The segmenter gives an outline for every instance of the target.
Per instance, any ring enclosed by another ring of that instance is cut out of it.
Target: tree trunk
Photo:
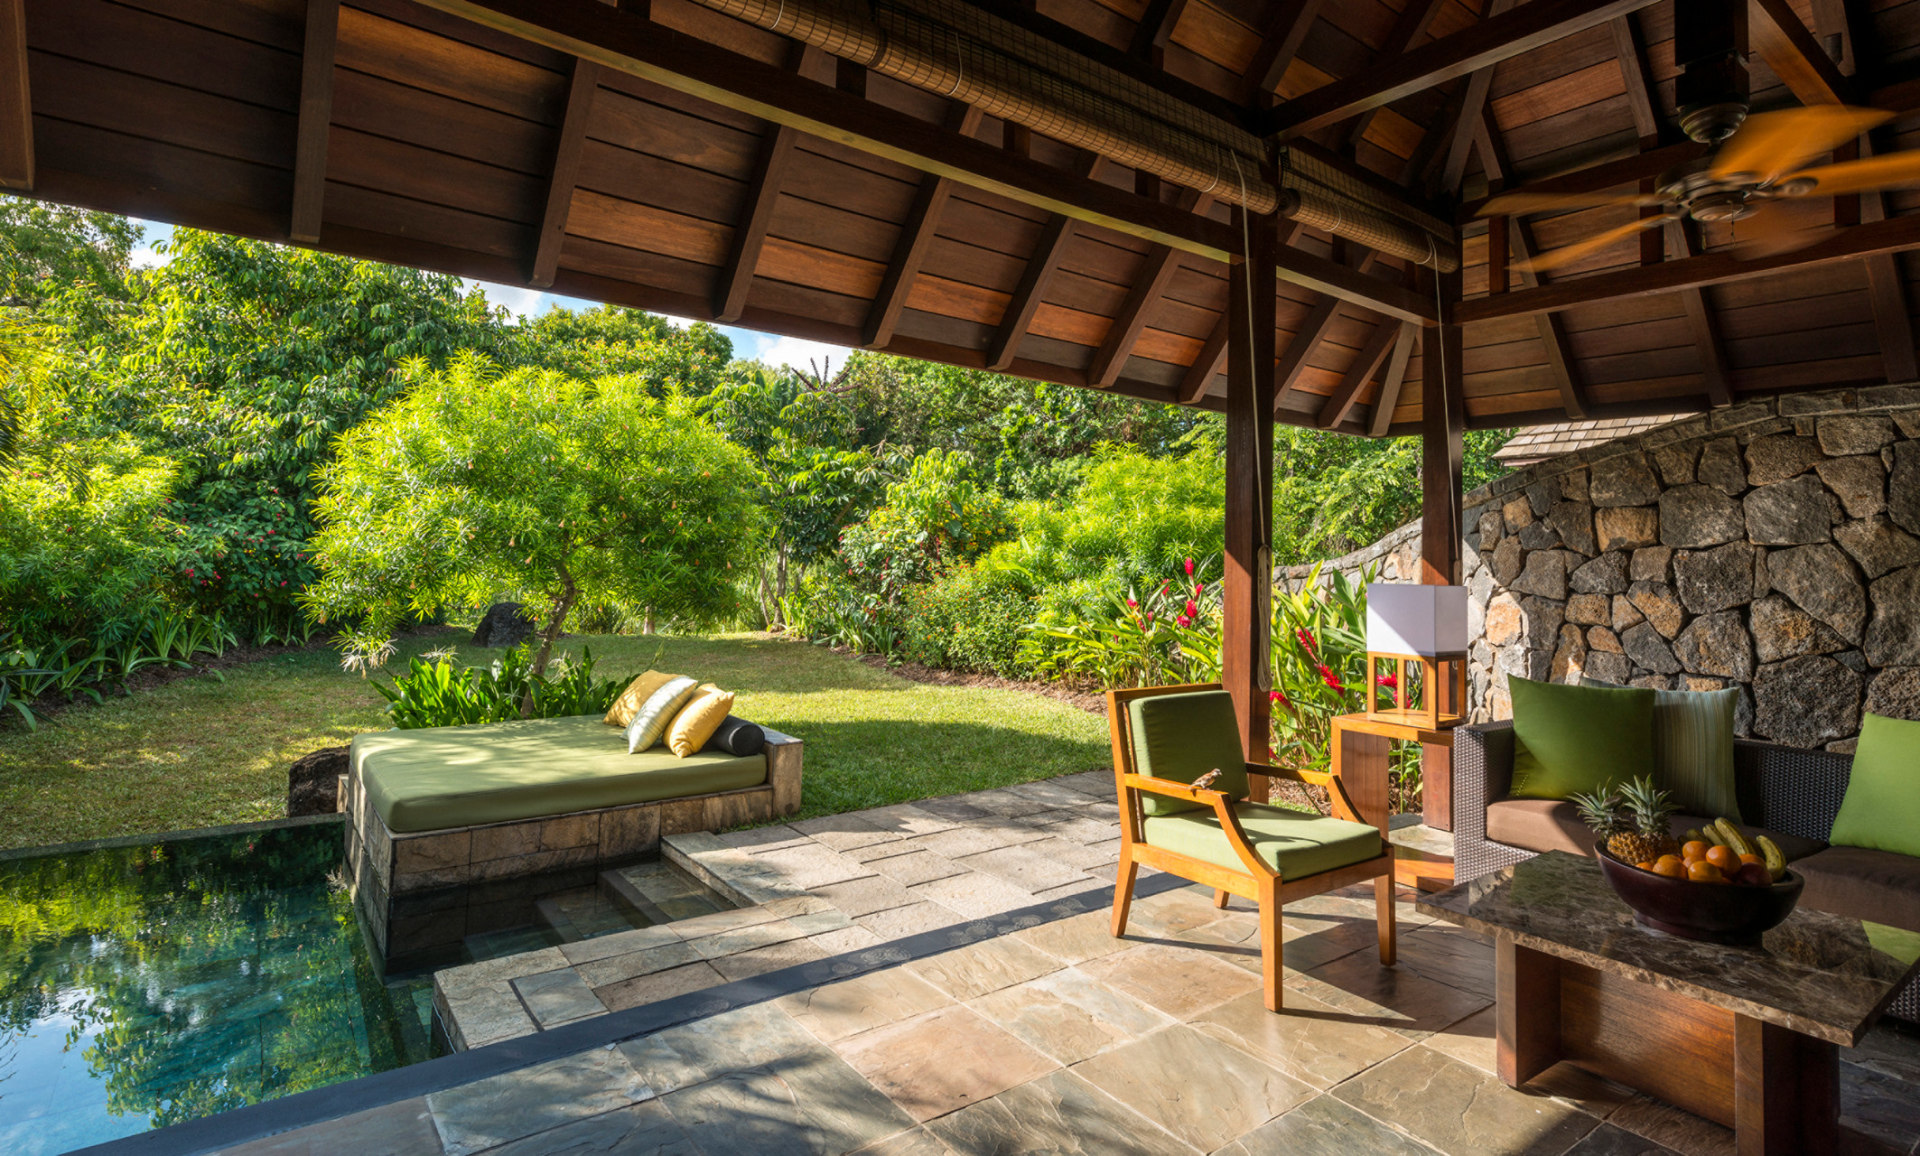
[[[577,591],[571,579],[566,577],[560,594],[556,595],[552,604],[548,622],[540,633],[541,644],[530,666],[530,678],[544,675],[555,640],[562,634],[566,617],[577,600]],[[532,709],[532,697],[530,688],[521,701],[520,712],[522,718],[530,717]]]

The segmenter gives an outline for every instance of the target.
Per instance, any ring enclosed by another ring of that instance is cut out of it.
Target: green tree
[[[549,370],[521,369],[503,374],[481,357],[462,356],[443,372],[416,367],[409,392],[341,437],[337,456],[320,470],[314,554],[322,575],[302,596],[315,615],[360,619],[342,638],[352,657],[379,662],[390,650],[392,633],[407,615],[484,602],[503,590],[518,590],[545,605],[534,670],[541,673],[571,609],[581,601],[620,603],[694,621],[716,619],[731,609],[736,569],[751,564],[764,538],[756,472],[749,458],[698,417],[683,398],[655,399],[631,377],[586,382]]]
[[[579,311],[555,308],[520,326],[518,362],[557,370],[586,379],[622,374],[643,380],[657,397],[676,391],[703,397],[725,381],[733,356],[731,341],[711,325],[698,322],[682,330],[660,316],[612,305]]]

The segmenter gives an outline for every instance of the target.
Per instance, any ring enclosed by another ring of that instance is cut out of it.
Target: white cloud
[[[462,283],[470,290],[484,291],[490,303],[504,306],[513,314],[527,318],[537,317],[554,308],[561,307],[579,310],[593,307],[593,303],[532,289],[462,278]]]
[[[843,366],[852,351],[847,347],[785,336],[753,334],[759,344],[752,353],[741,353],[771,366],[790,366],[796,369],[812,372],[817,368],[820,372],[830,375],[833,367]]]
[[[169,239],[172,234],[172,226],[156,222],[134,219],[134,223],[143,229],[143,240],[130,252],[129,261],[132,268],[141,269],[155,267],[171,261],[171,255],[158,253],[154,248],[155,243]]]

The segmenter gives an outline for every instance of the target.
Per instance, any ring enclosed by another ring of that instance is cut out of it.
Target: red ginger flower
[[[1185,612],[1188,617],[1193,618],[1197,618],[1199,609],[1195,601],[1189,599],[1186,603]]]
[[[1378,686],[1389,689],[1396,689],[1398,684],[1397,676],[1392,674],[1377,676],[1376,681]]]
[[[1190,557],[1185,559],[1184,567],[1186,576],[1192,577],[1195,571],[1195,561]]]
[[[1296,628],[1296,637],[1309,654],[1318,655],[1316,639],[1305,627]],[[1321,670],[1326,670],[1323,665]]]
[[[1270,701],[1280,703],[1284,705],[1291,706],[1290,701],[1284,692],[1276,689],[1270,691]]]
[[[1317,668],[1327,686],[1337,692],[1343,692],[1344,688],[1335,674],[1325,663],[1319,663]]]

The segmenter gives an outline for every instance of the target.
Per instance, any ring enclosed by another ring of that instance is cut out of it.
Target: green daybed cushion
[[[1286,880],[1294,880],[1378,857],[1383,849],[1378,829],[1346,820],[1253,803],[1241,803],[1234,809],[1255,853]],[[1144,820],[1143,833],[1147,844],[1239,871],[1246,870],[1221,829],[1219,820],[1211,812],[1191,811],[1173,815],[1149,816]]]
[[[351,751],[352,767],[381,818],[393,832],[419,832],[534,818],[739,789],[764,784],[767,775],[765,754],[738,757],[721,752],[701,752],[681,759],[663,747],[628,755],[623,732],[606,726],[598,714],[500,723],[372,732],[355,736]]]

